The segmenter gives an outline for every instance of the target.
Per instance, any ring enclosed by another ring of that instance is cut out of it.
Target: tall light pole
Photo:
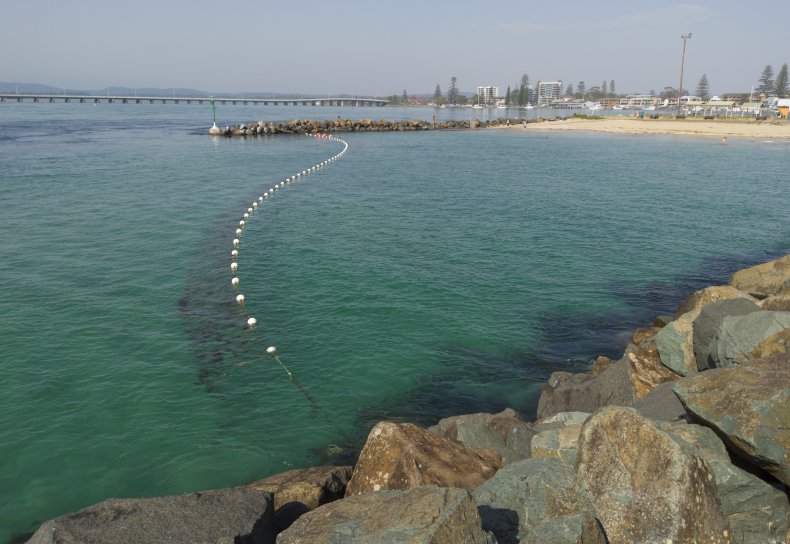
[[[693,34],[689,33],[681,36],[683,43],[682,57],[681,66],[680,79],[680,83],[678,91],[677,108],[676,117],[680,117],[680,103],[683,87],[683,79],[684,67],[685,53],[687,40],[691,38]]]

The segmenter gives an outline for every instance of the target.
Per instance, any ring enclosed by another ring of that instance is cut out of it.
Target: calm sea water
[[[685,295],[705,284],[725,281],[734,269],[779,255],[790,247],[790,217],[786,214],[788,143],[732,140],[726,147],[711,139],[531,133],[525,130],[405,133],[348,134],[349,151],[340,161],[279,192],[249,220],[242,239],[239,272],[247,313],[235,304],[229,265],[235,226],[250,203],[272,185],[341,151],[341,143],[302,137],[212,139],[205,135],[210,109],[193,105],[23,104],[0,105],[0,542],[36,529],[42,521],[110,497],[163,495],[240,484],[295,467],[316,464],[361,443],[371,425],[383,418],[431,423],[446,415],[514,407],[531,417],[542,382],[555,369],[583,369],[597,354],[620,356],[630,330],[672,310]],[[435,110],[235,106],[219,109],[218,123],[312,117],[429,118]],[[274,344],[299,387],[263,351]],[[441,116],[469,117],[469,110],[440,110]],[[246,313],[258,319],[257,329],[245,330]]]

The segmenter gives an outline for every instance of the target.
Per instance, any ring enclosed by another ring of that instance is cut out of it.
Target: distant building
[[[620,100],[620,107],[637,109],[651,107],[657,105],[657,98],[651,95],[628,95]]]
[[[541,80],[538,84],[537,94],[538,93],[537,99],[538,105],[548,105],[553,101],[560,98],[562,91],[562,81],[545,82]]]
[[[731,101],[740,103],[749,102],[751,99],[751,93],[741,93],[733,92],[731,93],[726,93],[722,94],[719,98],[725,101]]]
[[[479,86],[477,89],[477,94],[479,97],[481,105],[491,105],[495,104],[496,99],[499,95],[498,88],[493,86]]]

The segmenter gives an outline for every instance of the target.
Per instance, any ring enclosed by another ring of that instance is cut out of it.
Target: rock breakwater
[[[355,120],[339,118],[335,120],[297,120],[274,122],[259,121],[232,126],[218,127],[220,136],[243,136],[285,134],[307,134],[353,132],[373,132],[443,130],[458,130],[523,125],[536,121],[522,118],[500,118],[482,121],[478,119],[462,120],[455,120],[436,122],[417,120],[375,120],[367,119]],[[545,119],[544,121],[548,122],[564,120],[564,118]]]
[[[789,543],[790,537],[790,256],[736,272],[727,286],[712,286],[692,294],[680,304],[674,317],[656,319],[652,327],[636,330],[621,360],[598,358],[587,373],[554,372],[541,393],[537,421],[527,421],[510,408],[498,414],[467,414],[445,419],[427,429],[408,423],[382,422],[373,427],[356,466],[293,470],[240,488],[153,499],[113,499],[46,522],[29,542],[133,542],[165,540],[169,542],[342,543],[500,544],[575,543]]]

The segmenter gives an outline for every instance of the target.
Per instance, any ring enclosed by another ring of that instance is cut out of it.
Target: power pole
[[[683,42],[682,59],[681,64],[680,81],[680,85],[678,91],[677,108],[676,117],[680,117],[680,101],[682,93],[683,87],[684,62],[685,58],[685,53],[687,40],[691,38],[693,34],[689,33],[681,36]]]

